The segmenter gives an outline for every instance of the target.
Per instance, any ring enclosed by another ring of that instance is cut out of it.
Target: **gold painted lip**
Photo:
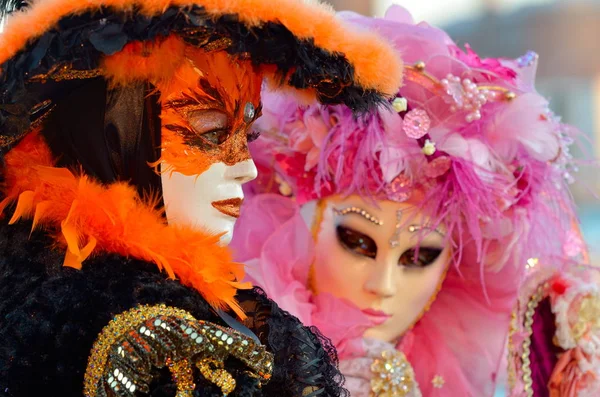
[[[224,214],[235,218],[239,218],[240,214],[240,209],[243,202],[243,198],[231,198],[226,200],[216,201],[211,203],[212,206],[219,211]]]

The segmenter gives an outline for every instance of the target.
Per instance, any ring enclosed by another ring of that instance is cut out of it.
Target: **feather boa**
[[[22,219],[32,219],[32,230],[43,226],[54,236],[57,247],[66,250],[64,265],[81,269],[82,262],[91,255],[105,253],[132,257],[154,263],[171,278],[177,278],[183,284],[199,291],[209,304],[217,308],[231,307],[241,318],[246,317],[235,299],[236,289],[249,287],[249,283],[240,283],[244,276],[243,264],[233,262],[229,249],[218,245],[219,237],[188,227],[167,224],[161,210],[156,210],[157,199],[141,200],[133,187],[123,182],[104,186],[85,175],[77,175],[64,168],[56,168],[50,150],[39,133],[33,132],[25,137],[20,144],[7,154],[4,172],[3,200],[0,204],[0,212],[4,212],[9,204],[17,203],[9,223],[12,224]]]

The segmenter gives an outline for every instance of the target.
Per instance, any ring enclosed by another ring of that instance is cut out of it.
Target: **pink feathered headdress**
[[[571,158],[568,147],[573,141],[574,131],[550,111],[547,101],[535,91],[533,83],[538,55],[530,53],[516,60],[480,59],[467,45],[465,53],[442,31],[425,23],[414,24],[405,10],[393,6],[384,19],[367,18],[351,13],[342,13],[346,20],[361,28],[376,30],[391,40],[406,61],[405,84],[388,108],[357,118],[344,106],[301,105],[291,96],[267,93],[264,97],[264,115],[256,124],[263,137],[251,148],[262,175],[250,188],[250,194],[277,190],[282,194],[295,197],[299,204],[336,194],[343,195],[358,194],[366,198],[406,201],[416,189],[424,193],[423,209],[454,233],[466,239],[460,245],[471,242],[476,245],[478,261],[482,263],[492,241],[514,236],[523,255],[516,258],[522,263],[532,255],[559,259],[565,256],[556,242],[554,227],[568,229],[571,211],[571,199],[566,186],[573,181]],[[499,269],[510,258],[509,254],[495,260]],[[508,252],[517,247],[505,246]]]
[[[268,93],[263,96],[263,116],[256,125],[263,135],[251,148],[259,170],[259,179],[250,185],[248,195],[272,192],[294,197],[298,204],[329,196],[358,194],[368,200],[406,201],[417,189],[426,197],[419,201],[423,211],[447,228],[455,246],[454,263],[432,308],[410,332],[411,347],[405,352],[414,369],[424,395],[492,396],[509,322],[528,263],[544,263],[559,267],[576,260],[580,252],[571,252],[567,240],[572,237],[573,205],[568,190],[573,168],[568,148],[576,131],[562,123],[549,109],[548,102],[535,91],[533,83],[538,56],[532,52],[516,60],[482,59],[467,46],[464,52],[442,31],[425,23],[415,24],[405,10],[397,6],[391,8],[384,19],[372,19],[344,12],[345,19],[359,28],[375,30],[391,40],[406,62],[404,85],[389,107],[357,118],[345,106],[302,105],[289,96]],[[444,389],[437,389],[431,382],[437,375],[444,376]]]

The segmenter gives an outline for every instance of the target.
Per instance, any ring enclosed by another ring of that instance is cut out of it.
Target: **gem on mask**
[[[247,124],[254,120],[255,114],[255,108],[252,102],[247,102],[244,108],[244,120]]]

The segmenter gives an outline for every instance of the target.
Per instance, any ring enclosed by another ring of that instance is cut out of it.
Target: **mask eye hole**
[[[342,247],[354,254],[365,257],[372,258],[372,259],[376,258],[377,252],[377,246],[374,240],[368,236],[345,226],[339,225],[336,229],[336,234],[338,241]]]
[[[412,248],[407,250],[402,253],[398,261],[399,265],[409,268],[423,268],[428,266],[435,262],[440,256],[443,250],[439,248],[425,247],[419,247],[417,257],[417,248]]]
[[[228,129],[219,129],[215,130],[209,131],[200,135],[201,138],[215,145],[219,145],[225,142],[229,138],[230,132]]]

